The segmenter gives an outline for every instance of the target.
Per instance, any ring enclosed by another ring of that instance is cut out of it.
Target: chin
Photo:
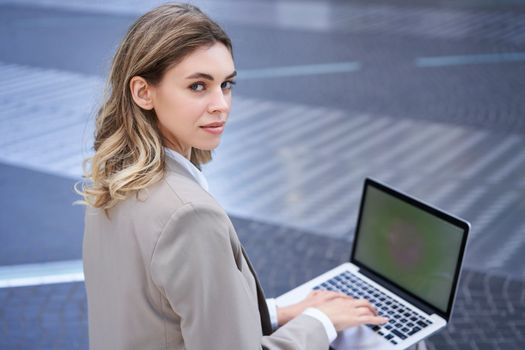
[[[200,145],[194,147],[205,151],[212,151],[218,147],[220,145],[220,141],[212,143],[207,143]]]

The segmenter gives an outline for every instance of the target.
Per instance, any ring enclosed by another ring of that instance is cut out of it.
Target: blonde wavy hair
[[[165,156],[163,148],[163,138],[159,131],[157,117],[154,110],[145,110],[136,105],[132,97],[129,85],[132,77],[139,76],[143,78],[150,84],[154,85],[160,82],[165,72],[198,48],[212,45],[217,42],[223,43],[233,55],[231,40],[221,27],[193,5],[170,3],[156,8],[140,17],[130,28],[114,56],[107,83],[104,101],[97,114],[95,126],[94,155],[84,161],[84,181],[81,181],[81,189],[74,188],[83,198],[79,203],[108,210],[129,195],[147,187],[163,178],[165,171]],[[211,151],[192,148],[190,161],[198,167],[211,160]]]

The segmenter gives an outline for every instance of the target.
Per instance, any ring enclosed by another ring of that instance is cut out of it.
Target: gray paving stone
[[[525,300],[520,299],[525,290],[525,280],[501,275],[494,275],[467,269],[463,274],[459,289],[458,298],[451,323],[447,329],[428,339],[429,349],[486,349],[522,349],[525,345],[523,330],[525,326]],[[82,282],[50,285],[0,289],[0,348],[17,349],[87,349],[87,324],[85,291]],[[342,240],[313,235],[291,228],[233,217],[232,220],[269,297],[279,295],[349,258],[349,242]]]

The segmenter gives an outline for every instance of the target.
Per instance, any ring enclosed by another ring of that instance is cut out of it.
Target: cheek
[[[181,94],[179,95],[168,95],[158,99],[155,110],[160,123],[164,126],[171,129],[176,128],[178,129],[193,126],[202,112],[201,104],[197,101],[191,99]]]

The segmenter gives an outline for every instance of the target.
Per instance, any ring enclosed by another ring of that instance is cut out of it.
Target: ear
[[[148,110],[153,109],[153,101],[152,97],[154,88],[143,78],[139,76],[133,76],[130,81],[129,87],[134,101],[137,105],[143,109]]]

